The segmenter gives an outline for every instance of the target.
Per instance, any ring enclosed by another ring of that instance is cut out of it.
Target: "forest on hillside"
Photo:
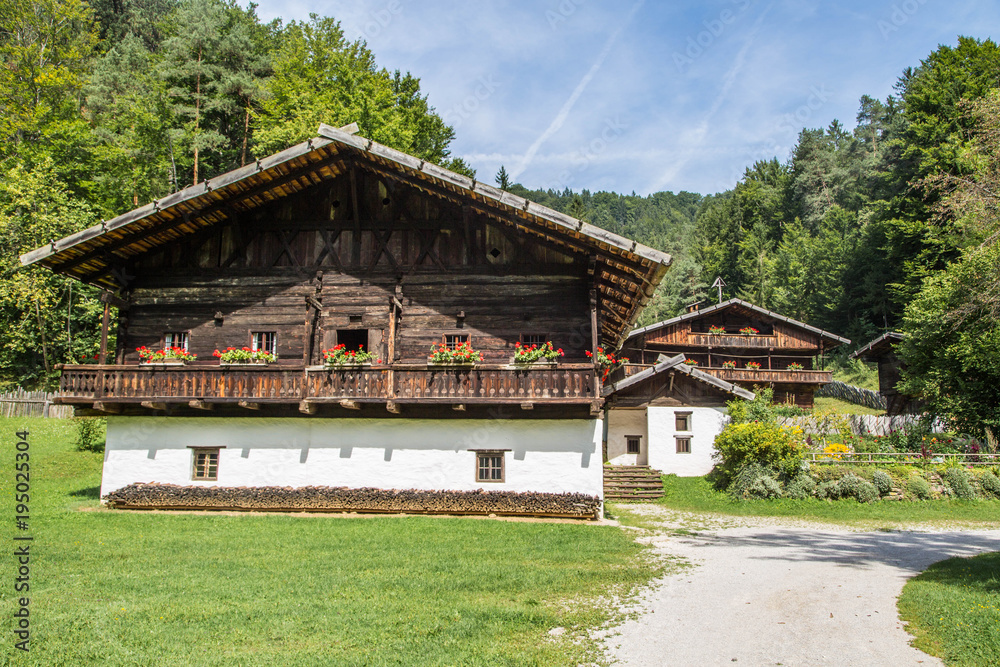
[[[474,177],[469,165],[449,152],[455,133],[434,109],[413,73],[382,69],[364,41],[349,41],[335,18],[312,15],[308,21],[260,21],[253,4],[242,7],[233,0],[16,0],[0,5],[0,348],[0,383],[36,387],[52,386],[55,365],[96,353],[101,309],[95,290],[39,269],[18,267],[19,254],[311,137],[319,124],[359,123],[361,135]],[[836,120],[825,128],[803,128],[791,154],[752,164],[730,191],[709,195],[663,192],[646,196],[608,192],[532,190],[498,173],[496,181],[513,192],[672,254],[675,262],[639,324],[679,314],[687,303],[715,297],[709,285],[721,275],[727,293],[863,343],[886,330],[903,329],[912,390],[974,430],[997,425],[1000,400],[1000,289],[998,285],[997,207],[1000,190],[1000,52],[993,41],[959,38],[955,46],[942,46],[900,74],[894,92],[884,100],[863,96],[852,131]]]

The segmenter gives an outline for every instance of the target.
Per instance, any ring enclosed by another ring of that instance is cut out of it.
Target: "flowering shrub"
[[[722,363],[722,368],[735,369],[736,367],[736,362],[734,361],[726,361]]]
[[[717,465],[718,480],[724,488],[728,488],[731,481],[742,467],[754,462],[790,477],[795,477],[806,455],[806,446],[800,429],[782,427],[773,422],[752,421],[740,423],[730,423],[715,438],[716,451],[713,457]]]
[[[474,350],[469,343],[463,343],[454,348],[448,348],[444,342],[431,347],[431,353],[429,357],[429,362],[435,364],[468,364],[483,361],[483,353]]]
[[[602,381],[606,379],[610,371],[628,362],[630,359],[623,357],[616,357],[614,353],[606,353],[603,347],[598,347],[598,353],[595,362],[602,370]],[[589,350],[585,352],[587,357],[592,358],[594,357],[593,353]]]
[[[760,370],[761,368],[761,364],[757,362],[748,362],[745,364],[745,368],[751,370]]]
[[[829,443],[823,450],[824,458],[830,460],[841,460],[845,454],[850,453],[850,449],[847,445],[840,443]]]
[[[716,325],[711,325],[709,328],[709,334],[716,335],[721,335],[725,334],[725,327]]]
[[[743,327],[739,331],[740,334],[750,336],[754,336],[759,334],[759,330],[751,326]]]
[[[325,366],[330,367],[361,364],[371,362],[374,358],[374,354],[365,351],[361,345],[357,350],[347,350],[345,344],[340,344],[332,348],[323,351]]]
[[[143,346],[135,349],[144,363],[153,363],[162,362],[166,360],[179,360],[185,363],[196,359],[197,355],[189,353],[181,347],[171,347],[158,350],[153,350]]]
[[[521,343],[515,343],[515,349],[514,362],[523,364],[532,363],[541,359],[554,361],[565,354],[561,348],[554,349],[552,341],[549,341],[540,346],[534,344],[530,346],[522,346]]]
[[[252,350],[248,347],[238,348],[230,347],[220,352],[217,348],[212,354],[223,363],[270,363],[276,360],[276,356],[265,350]]]
[[[802,364],[794,363],[792,363],[787,366],[788,371],[789,370],[796,371],[800,371],[804,368]]]
[[[693,359],[686,359],[683,363],[686,365],[692,366],[696,366],[698,365],[698,361]]]

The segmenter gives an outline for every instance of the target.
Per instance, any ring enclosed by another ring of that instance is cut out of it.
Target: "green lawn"
[[[837,414],[881,415],[885,414],[885,410],[878,410],[864,406],[858,405],[832,397],[814,397],[814,414],[831,411]]]
[[[852,499],[832,501],[815,499],[799,500],[786,499],[750,501],[736,501],[726,494],[715,490],[704,477],[686,477],[664,476],[665,495],[658,503],[673,509],[692,512],[704,512],[737,516],[774,516],[870,526],[874,524],[905,524],[923,522],[973,525],[979,527],[1000,527],[1000,500],[963,501],[959,500],[907,501],[880,501],[863,505]]]
[[[66,420],[1,420],[0,494],[4,520],[13,532],[13,433],[26,423],[31,432],[32,494],[31,651],[28,657],[13,649],[11,635],[13,559],[5,554],[0,565],[4,638],[0,652],[3,664],[94,665],[524,665],[579,664],[594,647],[589,641],[574,642],[586,629],[607,621],[614,612],[596,601],[599,594],[634,592],[664,568],[620,529],[588,525],[416,517],[342,518],[333,516],[172,514],[131,513],[100,510],[97,498],[102,455],[73,451],[73,426]],[[554,626],[570,629],[558,639],[547,634]]]
[[[906,583],[898,602],[901,617],[909,623],[907,629],[916,636],[913,645],[928,653],[940,657],[950,666],[992,666],[1000,664],[1000,551],[969,558],[952,558],[935,564]]]

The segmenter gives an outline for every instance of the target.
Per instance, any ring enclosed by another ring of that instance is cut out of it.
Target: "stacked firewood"
[[[259,511],[325,511],[403,513],[424,513],[535,516],[558,516],[584,518],[597,518],[601,501],[599,497],[573,493],[545,493],[498,491],[437,491],[313,486],[301,487],[203,487],[153,483],[145,484],[140,483],[126,486],[107,495],[104,499],[109,506],[115,508],[170,509],[217,509]]]

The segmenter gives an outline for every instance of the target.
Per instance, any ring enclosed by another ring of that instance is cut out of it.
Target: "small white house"
[[[660,472],[682,476],[699,476],[707,474],[713,468],[714,439],[727,423],[726,402],[735,396],[752,401],[754,394],[686,364],[684,354],[667,359],[663,357],[654,365],[606,386],[603,392],[607,402],[606,458],[610,464],[624,466],[647,465]]]

